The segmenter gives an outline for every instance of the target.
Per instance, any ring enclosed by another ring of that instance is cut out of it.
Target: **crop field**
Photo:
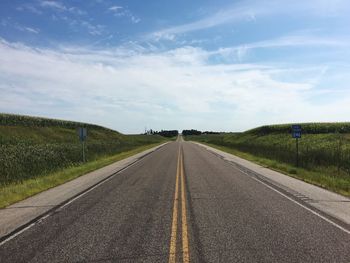
[[[163,137],[156,135],[149,136],[145,135],[124,135],[117,132],[100,126],[82,123],[16,115],[0,114],[0,185],[6,185],[23,181],[24,180],[43,176],[66,167],[76,166],[82,163],[82,146],[78,136],[77,127],[86,127],[88,131],[88,135],[86,143],[86,155],[87,161],[92,161],[102,157],[120,153],[134,149],[141,146],[158,143],[166,140]]]
[[[322,186],[329,184],[334,184],[334,187],[330,186],[333,190],[339,189],[343,192],[350,193],[350,123],[310,123],[306,124],[302,124],[302,137],[299,141],[299,167],[305,171],[315,172],[320,174],[323,179],[316,183]],[[274,125],[272,126],[264,126],[241,133],[206,134],[187,136],[186,139],[210,144],[225,147],[260,158],[271,160],[272,166],[282,163],[287,165],[286,172],[294,175],[297,177],[302,177],[296,168],[296,141],[291,136],[291,125]],[[328,182],[324,182],[324,177],[327,177]]]

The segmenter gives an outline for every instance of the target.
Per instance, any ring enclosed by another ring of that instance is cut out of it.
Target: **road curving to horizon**
[[[229,163],[201,147],[195,144],[178,140],[162,147],[116,175],[109,180],[56,211],[0,246],[0,262],[350,262],[350,235],[325,220],[251,177],[246,175]]]

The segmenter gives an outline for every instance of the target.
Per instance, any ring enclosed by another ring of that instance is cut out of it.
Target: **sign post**
[[[85,151],[85,143],[87,136],[87,128],[81,127],[80,126],[78,130],[79,136],[79,138],[82,143],[82,161],[85,162],[86,162]]]
[[[301,137],[302,130],[301,129],[301,125],[292,125],[292,138],[295,138],[296,140],[296,166],[299,167],[299,152],[298,139],[302,138]]]

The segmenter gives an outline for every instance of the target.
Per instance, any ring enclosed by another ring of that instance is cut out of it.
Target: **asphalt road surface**
[[[238,170],[234,166],[202,148],[191,143],[177,141],[164,146],[73,202],[59,209],[54,213],[2,245],[0,249],[0,262],[350,262],[350,235],[288,199],[272,189]]]

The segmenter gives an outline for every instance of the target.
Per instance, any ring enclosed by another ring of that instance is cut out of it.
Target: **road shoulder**
[[[165,143],[152,148],[132,156],[109,165],[79,177],[71,181],[45,191],[19,202],[18,202],[0,210],[0,243],[41,218],[60,206],[65,204],[99,184],[103,182],[112,176],[168,143]]]
[[[223,159],[234,164],[237,168],[242,170],[247,173],[252,173],[263,177],[265,181],[281,189],[309,206],[314,208],[342,222],[348,226],[350,226],[350,199],[343,196],[297,179],[261,166],[252,162],[223,151],[217,149],[197,142],[190,142],[202,147]]]

